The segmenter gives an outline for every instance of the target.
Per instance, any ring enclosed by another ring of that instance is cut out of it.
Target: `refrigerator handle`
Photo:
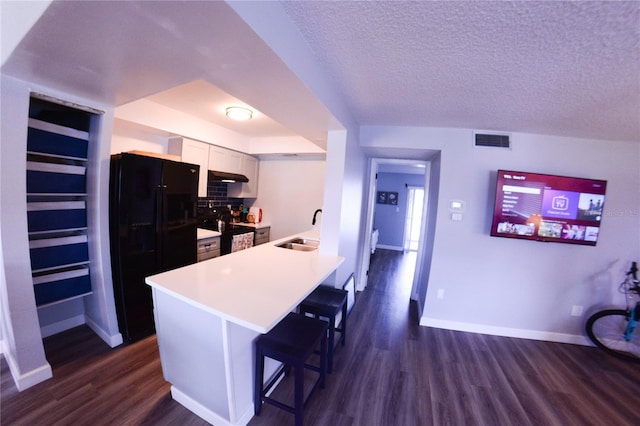
[[[165,201],[166,193],[166,185],[162,184],[157,185],[156,204],[156,264],[158,270],[163,270],[164,266],[162,261],[164,258],[164,240],[163,236],[166,231],[166,199]]]

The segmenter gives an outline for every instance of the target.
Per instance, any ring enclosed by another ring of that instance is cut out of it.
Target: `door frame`
[[[420,236],[418,246],[416,267],[414,273],[411,295],[411,300],[418,300],[418,296],[417,291],[419,287],[418,277],[422,276],[422,263],[419,261],[424,258],[423,253],[425,245],[426,234],[427,208],[429,200],[430,161],[422,160],[411,160],[392,158],[380,158],[374,157],[369,159],[369,173],[367,206],[365,219],[364,238],[363,244],[365,249],[362,252],[360,275],[358,282],[358,291],[363,291],[367,285],[371,254],[370,248],[371,244],[371,234],[373,230],[373,222],[375,210],[377,183],[377,176],[380,164],[390,164],[409,167],[419,165],[424,166],[424,195]]]

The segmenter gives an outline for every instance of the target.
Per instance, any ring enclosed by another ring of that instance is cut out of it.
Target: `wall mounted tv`
[[[595,246],[598,239],[605,199],[606,181],[599,180],[503,170],[498,170],[495,201],[491,232],[492,236],[551,242],[555,242]]]

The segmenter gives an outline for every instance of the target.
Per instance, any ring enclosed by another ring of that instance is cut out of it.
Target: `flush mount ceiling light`
[[[241,107],[227,107],[226,110],[226,114],[229,118],[240,121],[245,121],[251,119],[253,115],[253,111],[247,108]]]

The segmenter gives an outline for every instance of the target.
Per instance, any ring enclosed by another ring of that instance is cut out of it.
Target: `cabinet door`
[[[234,151],[228,151],[227,156],[227,170],[224,170],[232,173],[243,174],[243,159],[244,155],[242,153]]]
[[[245,183],[228,184],[228,196],[236,198],[256,198],[258,193],[258,159],[249,155],[242,155],[242,169],[240,173],[246,175],[250,182]]]
[[[229,171],[225,170],[226,166],[227,150],[223,148],[213,145],[210,146],[208,161],[208,170],[223,171]]]
[[[179,145],[178,150],[175,146],[170,148],[171,153],[178,153],[181,157],[181,161],[192,164],[196,164],[200,166],[198,185],[198,197],[207,197],[208,164],[210,144],[184,138],[177,138],[170,140],[170,144]]]
[[[209,152],[209,158],[208,162],[209,170],[212,170],[226,172],[240,174],[242,173],[242,161],[243,153],[238,152],[212,145]]]

